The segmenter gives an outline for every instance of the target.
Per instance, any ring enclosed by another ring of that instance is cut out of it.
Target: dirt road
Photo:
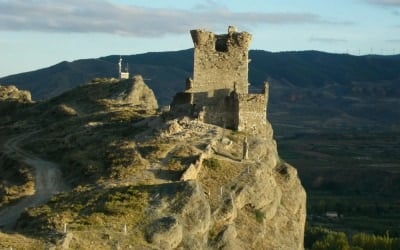
[[[20,143],[37,132],[32,132],[15,137],[7,141],[4,146],[6,153],[13,155],[22,160],[34,168],[35,174],[35,194],[31,196],[22,199],[18,202],[0,211],[0,228],[7,229],[7,230],[12,229],[22,212],[24,212],[26,208],[36,206],[46,202],[56,193],[67,190],[67,186],[62,177],[60,171],[55,163],[44,160],[34,156],[23,150],[18,146]]]

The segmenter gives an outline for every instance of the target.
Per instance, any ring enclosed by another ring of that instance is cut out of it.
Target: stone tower
[[[185,115],[196,117],[204,122],[213,124],[236,130],[249,132],[253,134],[263,134],[267,123],[266,115],[268,96],[268,84],[266,84],[264,93],[260,94],[249,94],[248,68],[249,60],[249,47],[252,39],[252,35],[246,32],[237,32],[235,27],[229,26],[227,34],[217,35],[212,32],[201,29],[190,31],[194,45],[194,73],[193,78],[188,78],[186,82],[186,90],[176,95],[171,105],[171,111],[176,114]]]
[[[208,92],[216,89],[221,90],[225,90],[225,95],[229,95],[235,88],[238,93],[248,93],[248,62],[249,64],[248,54],[249,48],[252,38],[251,34],[244,32],[237,32],[235,28],[230,26],[228,30],[228,34],[217,35],[209,31],[203,30],[191,30],[191,34],[194,45],[194,72],[192,88],[193,92]]]

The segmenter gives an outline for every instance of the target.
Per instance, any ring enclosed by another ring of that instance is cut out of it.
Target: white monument
[[[120,55],[119,64],[118,62],[119,74],[119,79],[129,79],[128,63],[126,66],[125,71],[122,71],[122,59]]]

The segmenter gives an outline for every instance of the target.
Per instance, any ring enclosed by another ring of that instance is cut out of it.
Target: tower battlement
[[[235,27],[231,26],[228,29],[228,34],[217,35],[212,32],[202,29],[198,29],[190,31],[195,48],[207,48],[210,50],[214,49],[219,52],[231,52],[236,49],[240,51],[244,50],[248,50],[252,40],[252,35],[247,32],[237,32]]]

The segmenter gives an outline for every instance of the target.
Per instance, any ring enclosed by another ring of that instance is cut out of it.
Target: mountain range
[[[250,53],[249,78],[251,91],[256,92],[262,89],[264,81],[270,81],[270,105],[273,111],[270,115],[270,121],[280,123],[297,123],[297,116],[305,116],[309,121],[318,120],[319,125],[328,126],[343,126],[386,125],[396,124],[400,118],[400,110],[393,108],[399,104],[400,90],[400,55],[386,56],[373,55],[359,56],[344,54],[334,54],[315,51],[281,52],[275,53],[253,49]],[[85,84],[96,78],[117,77],[119,56],[112,55],[93,59],[84,59],[71,62],[62,62],[47,68],[0,78],[0,83],[4,85],[15,85],[20,89],[25,89],[30,91],[34,100],[49,99],[77,86]],[[184,89],[185,85],[185,79],[193,74],[193,49],[179,51],[167,52],[153,52],[122,57],[124,66],[128,64],[131,75],[141,74],[145,81],[154,91],[161,105],[169,105],[175,93]],[[291,117],[286,117],[287,113],[291,113]]]

